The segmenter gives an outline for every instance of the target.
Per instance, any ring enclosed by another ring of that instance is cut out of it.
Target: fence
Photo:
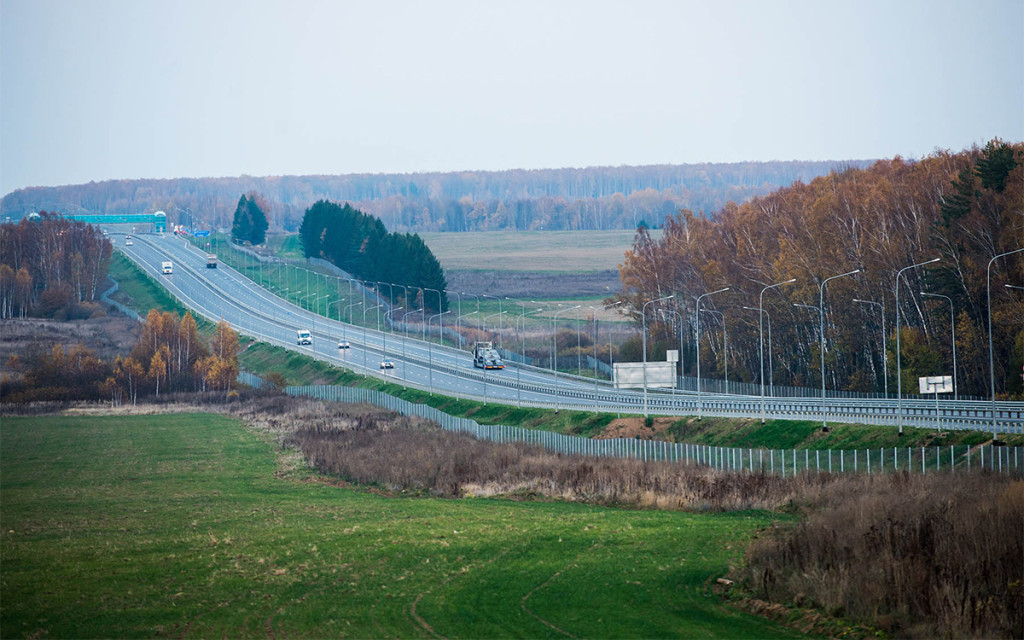
[[[954,470],[964,472],[986,469],[1002,473],[1021,474],[1023,448],[987,445],[977,446],[888,447],[857,450],[817,450],[736,448],[634,439],[595,439],[502,425],[482,425],[471,419],[454,417],[427,405],[416,404],[373,390],[331,385],[286,387],[287,394],[348,403],[368,403],[406,415],[413,415],[435,421],[448,431],[467,433],[484,440],[534,444],[559,454],[620,457],[648,461],[662,461],[710,466],[720,470],[760,472],[794,476],[801,472],[860,473],[880,473],[905,470],[924,473]]]
[[[108,278],[113,284],[110,288],[103,292],[100,297],[105,303],[112,305],[127,316],[137,321],[141,322],[142,318],[136,311],[109,297],[111,295],[119,290],[119,283],[109,278]]]

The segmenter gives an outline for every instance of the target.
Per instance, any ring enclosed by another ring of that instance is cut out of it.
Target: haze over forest
[[[519,230],[632,229],[642,222],[655,226],[682,209],[711,214],[731,202],[741,203],[799,181],[804,183],[833,170],[871,165],[871,160],[848,161],[792,161],[573,168],[555,169],[394,174],[369,174],[116,180],[52,187],[34,187],[16,190],[0,200],[0,214],[16,219],[33,211],[126,214],[164,210],[172,223],[187,223],[190,213],[200,226],[229,227],[240,194],[256,192],[268,200],[271,230],[296,231],[306,209],[320,199],[349,204],[381,219],[391,232]]]

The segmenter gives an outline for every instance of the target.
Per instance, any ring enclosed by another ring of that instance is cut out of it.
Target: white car
[[[338,349],[348,349],[351,347],[350,346],[349,342],[345,340],[342,340],[338,342]]]
[[[385,359],[380,362],[380,369],[394,369],[395,367],[394,361],[390,359]]]
[[[130,238],[125,241],[125,245],[128,246],[133,246],[133,242]]]

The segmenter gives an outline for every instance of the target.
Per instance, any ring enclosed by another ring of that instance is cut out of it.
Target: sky
[[[488,170],[748,161],[919,158],[941,149],[957,151],[996,137],[1012,142],[1024,141],[1024,0],[733,0],[356,1],[274,0],[0,0],[0,196],[19,188],[117,179]]]

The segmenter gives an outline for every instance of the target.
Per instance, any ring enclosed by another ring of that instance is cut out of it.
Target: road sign
[[[644,388],[644,363],[640,363],[614,363],[614,383],[616,388]],[[650,362],[646,363],[647,371],[647,388],[675,388],[675,367],[673,363],[667,362]]]
[[[929,377],[919,377],[920,394],[954,393],[953,380],[951,376],[931,376]]]
[[[193,235],[196,237],[209,237],[211,232],[209,231],[211,230],[197,230],[199,231],[195,231]]]

